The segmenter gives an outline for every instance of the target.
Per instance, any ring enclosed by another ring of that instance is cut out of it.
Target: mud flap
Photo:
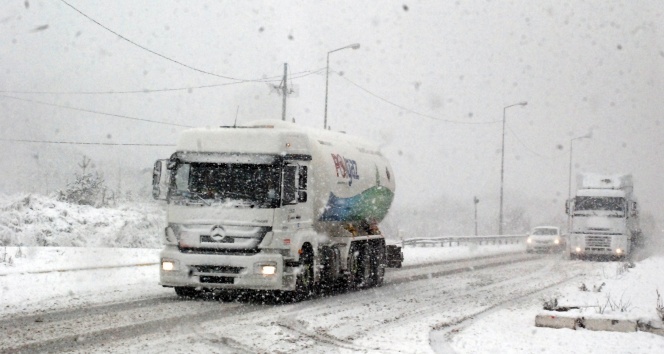
[[[401,268],[403,260],[404,259],[402,250],[400,246],[396,245],[386,245],[386,250],[387,268]]]

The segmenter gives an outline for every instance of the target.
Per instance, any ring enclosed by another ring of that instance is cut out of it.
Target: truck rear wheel
[[[367,280],[371,278],[371,262],[365,245],[357,243],[352,243],[348,259],[348,265],[347,288],[350,289],[356,289],[366,287]]]
[[[373,274],[374,276],[374,263],[372,255],[372,247],[369,243],[365,243],[361,249],[360,260],[360,287],[367,288],[373,285],[374,281]]]
[[[372,261],[371,263],[372,265],[373,285],[378,287],[383,285],[386,263],[386,254],[384,240],[378,240],[372,242],[372,253],[371,257]]]

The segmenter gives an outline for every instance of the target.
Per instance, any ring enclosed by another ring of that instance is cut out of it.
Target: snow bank
[[[661,272],[664,267],[664,256],[653,256],[636,263],[634,268],[625,267],[623,262],[587,262],[592,270],[578,279],[530,297],[518,299],[506,305],[479,315],[452,335],[448,342],[445,332],[432,332],[434,351],[438,353],[453,351],[459,353],[495,353],[499,352],[526,353],[664,353],[664,338],[654,334],[642,332],[626,333],[587,330],[582,328],[576,330],[535,327],[536,314],[548,313],[542,309],[543,302],[556,298],[560,306],[578,306],[582,309],[563,312],[550,312],[554,316],[565,317],[603,318],[646,321],[657,319],[657,289],[661,295],[664,291],[664,277]]]
[[[98,208],[61,202],[46,196],[32,194],[19,196],[5,197],[0,201],[0,245],[19,246],[106,247],[160,248],[161,244],[160,237],[166,224],[164,207],[155,202],[137,202],[125,203],[113,208]]]
[[[576,284],[564,288],[558,297],[558,306],[573,307],[577,306],[581,308],[568,311],[564,315],[569,317],[576,316],[587,318],[603,318],[641,320],[652,320],[658,317],[656,310],[657,291],[664,296],[664,275],[662,275],[662,267],[664,263],[664,256],[654,256],[637,263],[632,269],[627,263],[617,262],[609,262],[596,274],[583,280]]]

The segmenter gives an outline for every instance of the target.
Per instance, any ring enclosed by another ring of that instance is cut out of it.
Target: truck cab
[[[570,233],[568,253],[570,259],[597,257],[608,257],[618,259],[622,259],[631,255],[635,248],[642,244],[642,236],[639,225],[637,202],[633,192],[633,184],[631,175],[599,175],[586,173],[578,175],[577,182],[578,188],[574,197],[567,202],[566,212],[569,216],[570,224]]]

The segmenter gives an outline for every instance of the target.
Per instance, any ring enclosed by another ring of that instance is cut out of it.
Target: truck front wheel
[[[310,249],[306,249],[300,257],[300,272],[297,277],[296,284],[295,297],[297,301],[303,300],[311,296],[314,288],[314,259],[313,254]]]
[[[198,291],[193,287],[174,287],[175,291],[178,296],[183,297],[193,298],[198,296],[201,293]]]

